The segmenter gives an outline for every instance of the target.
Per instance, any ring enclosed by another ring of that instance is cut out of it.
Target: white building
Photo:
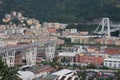
[[[70,29],[70,33],[77,33],[77,29],[73,28],[74,29]]]
[[[106,66],[112,68],[120,68],[120,57],[115,57],[117,58],[113,57],[115,58],[108,58],[104,59],[104,66]]]
[[[79,53],[76,52],[62,52],[58,54],[58,57],[61,58],[61,61],[64,60],[65,57],[65,61],[72,62],[74,62],[75,55]]]
[[[31,80],[35,79],[35,76],[33,72],[27,71],[18,71],[18,75],[19,73],[18,77],[22,80]]]
[[[12,11],[11,14],[12,16],[16,16],[17,12],[16,11]]]
[[[18,12],[17,15],[18,18],[21,18],[22,17],[22,13]]]
[[[58,76],[57,79],[54,80],[79,80],[78,76],[75,74],[77,72],[74,70],[65,69],[52,73],[52,75],[57,75]]]
[[[19,33],[24,34],[24,31],[28,28],[24,28],[16,27],[17,28],[12,28],[5,31],[3,32],[6,34],[14,34]]]
[[[79,53],[76,52],[62,52],[57,55],[59,56],[64,56],[73,57],[77,54]]]
[[[87,51],[87,46],[79,45],[75,45],[70,49],[74,52],[82,53],[86,53]]]
[[[12,17],[11,16],[10,14],[5,14],[5,18],[7,19]]]
[[[56,22],[45,22],[41,25],[44,27],[51,28],[52,27],[53,29],[53,27],[57,29],[59,29],[61,27],[60,23]]]
[[[2,47],[6,46],[6,45],[5,41],[4,41],[0,39],[0,47]],[[0,37],[1,39],[1,35]]]

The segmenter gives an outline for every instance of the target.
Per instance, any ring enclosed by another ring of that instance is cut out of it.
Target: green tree
[[[50,21],[71,23],[80,22],[84,23],[92,20],[101,18],[102,17],[108,17],[112,20],[116,21],[120,21],[120,14],[117,13],[120,13],[120,1],[118,0],[50,0],[52,1],[48,0],[12,0],[12,3],[11,0],[1,0],[0,7],[1,12],[0,13],[0,22],[1,22],[3,17],[5,13],[9,13],[11,11],[17,11],[21,12],[26,16],[34,18],[32,17],[34,17],[39,20],[43,22],[46,21]],[[85,29],[87,28],[82,27]],[[91,29],[92,27],[88,28]]]
[[[118,80],[120,80],[120,70],[118,70],[117,75]]]
[[[77,68],[77,64],[73,64],[73,67],[74,69]]]
[[[62,50],[63,49],[61,43],[57,49],[59,50]]]
[[[17,75],[16,77],[17,73],[17,69],[12,67],[8,67],[0,58],[0,80],[17,80]]]
[[[109,77],[105,80],[113,80],[113,77]]]
[[[94,64],[90,64],[86,66],[86,68],[91,69],[96,69],[96,66]]]
[[[85,80],[86,78],[86,71],[83,70],[83,71],[77,73],[77,74],[80,79],[81,80]]]
[[[106,66],[102,66],[101,68],[100,66],[100,69],[107,70],[111,69],[110,68]]]

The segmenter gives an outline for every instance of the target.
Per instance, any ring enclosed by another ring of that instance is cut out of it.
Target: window
[[[107,62],[107,60],[104,61]]]
[[[114,66],[116,69],[116,64],[114,62]]]
[[[104,64],[107,65],[107,63]]]
[[[109,63],[110,68],[111,67],[111,63]]]

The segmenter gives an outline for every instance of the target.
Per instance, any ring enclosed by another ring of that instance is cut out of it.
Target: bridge
[[[55,45],[56,45],[54,41],[52,40],[48,41],[42,42],[37,42],[26,44],[22,44],[14,46],[9,46],[1,47],[0,50],[0,56],[2,59],[2,60],[6,62],[9,67],[11,67],[15,66],[15,57],[20,51],[20,54],[24,54],[25,56],[24,55],[26,62],[26,64],[29,65],[35,65],[36,63],[36,58],[37,54],[41,48],[42,47],[44,47],[45,52],[44,50],[44,52],[47,60],[52,60],[50,59],[54,58],[55,50]]]
[[[118,31],[120,31],[120,25],[119,24],[117,25],[113,24],[109,19],[110,18],[103,18],[94,32],[94,33],[103,35],[107,37],[111,37],[112,36],[111,33]]]

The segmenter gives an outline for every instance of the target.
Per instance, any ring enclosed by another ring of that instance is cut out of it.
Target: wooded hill
[[[18,11],[23,13],[25,15],[23,16],[33,17],[43,22],[44,21],[51,21],[66,22],[70,23],[86,21],[92,21],[94,19],[98,19],[102,17],[109,17],[111,20],[119,22],[120,20],[120,1],[118,0],[1,0],[0,5],[0,21],[4,16],[4,14],[9,13],[12,11]]]

